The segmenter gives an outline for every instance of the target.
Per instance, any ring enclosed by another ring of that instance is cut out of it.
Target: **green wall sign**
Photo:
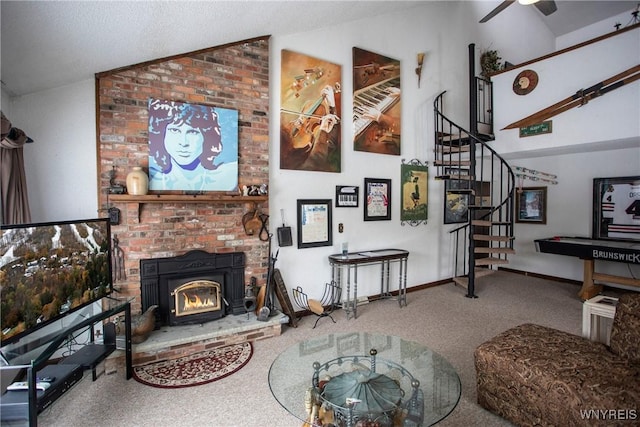
[[[524,127],[519,127],[519,137],[525,137],[532,136],[549,133],[552,133],[552,120],[544,121],[544,122]]]

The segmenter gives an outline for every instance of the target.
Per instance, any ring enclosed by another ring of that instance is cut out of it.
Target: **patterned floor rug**
[[[192,354],[178,359],[163,361],[141,366],[134,367],[133,376],[138,382],[155,387],[164,388],[177,388],[195,386],[212,382],[230,375],[242,368],[250,360],[253,350],[251,343],[236,344]]]

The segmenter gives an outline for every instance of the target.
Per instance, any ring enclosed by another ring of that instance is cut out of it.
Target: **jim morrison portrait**
[[[149,99],[149,190],[177,190],[198,192],[205,191],[235,191],[238,187],[238,111],[216,107],[155,99]]]

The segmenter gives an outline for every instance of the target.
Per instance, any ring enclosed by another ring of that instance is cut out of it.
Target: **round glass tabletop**
[[[268,381],[273,395],[286,410],[303,422],[316,415],[309,403],[316,365],[319,373],[318,378],[323,390],[330,390],[322,383],[343,377],[345,372],[369,372],[371,368],[370,352],[373,348],[377,352],[373,369],[377,374],[390,378],[402,388],[402,426],[427,426],[435,424],[449,415],[458,403],[461,392],[460,380],[455,370],[447,360],[420,343],[404,340],[399,337],[362,332],[351,332],[320,336],[301,342],[286,349],[274,361],[269,371]],[[357,411],[367,412],[367,402],[358,397],[339,394],[341,401],[345,395]],[[347,425],[336,416],[334,424],[338,426]],[[419,393],[414,388],[416,379],[419,385]],[[362,379],[370,376],[361,374]],[[416,401],[419,406],[416,411]]]

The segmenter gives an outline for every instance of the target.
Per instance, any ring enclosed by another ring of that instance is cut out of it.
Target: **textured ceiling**
[[[93,77],[95,73],[146,61],[265,35],[293,34],[327,26],[419,6],[426,1],[173,1],[12,1],[2,0],[0,4],[1,24],[1,78],[4,90],[10,95],[21,95],[61,86]],[[559,35],[632,9],[636,6],[636,1],[558,1],[558,11],[549,17],[538,14],[555,34]],[[483,25],[505,25],[508,9]],[[502,1],[487,0],[485,7],[490,10]],[[510,8],[527,7],[514,3]]]

